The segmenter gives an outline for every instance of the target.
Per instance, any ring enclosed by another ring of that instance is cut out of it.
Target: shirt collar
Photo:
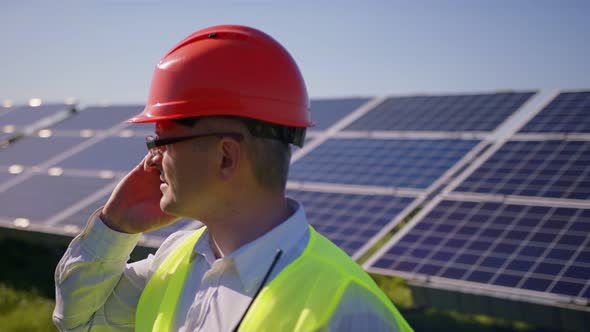
[[[291,199],[287,199],[288,205],[291,210],[295,212],[284,222],[276,226],[268,232],[255,240],[241,247],[229,256],[233,258],[237,270],[240,276],[241,281],[247,292],[253,292],[255,287],[260,283],[265,274],[260,271],[268,271],[276,255],[277,249],[281,249],[283,257],[299,243],[305,235],[308,230],[308,226],[303,207],[297,202]]]
[[[282,257],[300,243],[307,233],[308,229],[308,225],[303,208],[299,203],[294,200],[287,198],[288,205],[291,211],[295,211],[289,218],[266,233],[258,238],[244,245],[229,255],[223,258],[223,260],[232,260],[241,280],[246,292],[253,293],[255,289],[261,281],[265,274],[260,271],[268,271],[278,249],[282,250]],[[209,238],[208,231],[205,231],[194,248],[194,252],[204,256],[211,267],[215,261],[213,251],[207,239]]]

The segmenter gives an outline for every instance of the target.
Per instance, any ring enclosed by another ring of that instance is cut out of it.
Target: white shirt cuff
[[[94,212],[89,219],[86,229],[79,236],[83,246],[86,251],[95,257],[107,261],[116,261],[127,260],[130,254],[137,244],[142,233],[134,234],[123,233],[110,229],[99,217],[102,207]]]

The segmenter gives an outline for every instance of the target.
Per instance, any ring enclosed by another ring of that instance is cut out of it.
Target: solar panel
[[[86,129],[91,130],[104,130],[125,122],[126,120],[139,113],[143,110],[143,106],[137,105],[131,105],[129,106],[95,106],[89,107],[79,112],[67,120],[52,127],[54,130],[82,130]]]
[[[410,278],[447,281],[479,289],[474,294],[489,294],[498,289],[542,293],[582,299],[590,299],[590,208],[582,201],[590,198],[588,144],[579,134],[560,141],[551,136],[521,134],[502,147],[447,196],[437,196],[435,205],[429,205],[419,217],[401,230],[370,265],[371,272],[397,274]],[[416,207],[419,201],[436,195],[433,184],[443,177],[453,184],[455,175],[448,171],[459,162],[465,167],[456,173],[471,172],[473,164],[465,156],[476,156],[474,149],[482,138],[490,142],[490,151],[499,135],[510,135],[506,120],[525,121],[528,110],[535,111],[535,97],[524,107],[533,92],[448,96],[419,96],[390,98],[332,137],[323,131],[368,102],[368,97],[311,101],[312,117],[316,124],[308,138],[323,142],[309,152],[306,148],[291,168],[289,180],[298,183],[286,193],[302,202],[311,225],[357,259],[400,219]],[[22,164],[33,165],[59,154],[68,138],[82,142],[86,134],[94,137],[96,142],[54,165],[65,169],[64,175],[56,177],[38,174],[0,194],[0,224],[20,218],[30,219],[34,225],[44,223],[71,233],[84,227],[90,214],[105,202],[109,194],[105,185],[112,185],[115,179],[100,179],[98,170],[126,171],[137,164],[145,154],[145,144],[141,132],[153,132],[153,124],[120,126],[124,120],[142,111],[143,106],[90,107],[52,128],[54,134],[44,147],[23,140],[12,146],[14,158],[0,150],[0,184],[14,175],[5,172],[12,161],[21,158]],[[522,132],[586,132],[586,94],[560,95],[524,128]],[[175,230],[197,228],[201,223],[184,219],[166,228],[144,234],[144,242],[154,246]],[[39,146],[21,149],[40,153],[38,158],[21,152],[20,143]],[[35,212],[29,212],[22,204],[23,200],[35,203]],[[100,133],[103,137],[80,132],[87,129],[94,131],[118,129]],[[72,206],[78,210],[65,214],[59,214]],[[496,197],[491,194],[526,196],[522,197]],[[351,132],[353,131],[387,131],[383,133]],[[534,197],[543,197],[543,203],[535,202]],[[501,131],[489,134],[503,124]]]
[[[438,140],[420,139],[358,139],[338,138],[327,140],[291,166],[289,179],[293,181],[312,182],[324,182],[342,184],[400,187],[424,189],[429,186],[458,161],[479,142],[475,140],[443,139]]]
[[[590,206],[586,202],[590,197],[590,141],[583,135],[542,135],[538,133],[584,133],[586,119],[581,119],[581,108],[586,107],[588,94],[562,94],[553,100],[555,93],[546,93],[519,110],[519,114],[503,124],[501,136],[488,136],[492,148],[474,157],[450,184],[410,223],[364,265],[370,272],[401,276],[414,281],[425,297],[436,296],[438,290],[461,291],[457,301],[466,301],[484,295],[488,298],[502,298],[497,302],[489,301],[490,308],[504,304],[506,299],[556,305],[562,307],[564,303],[576,303],[572,310],[583,310],[576,305],[590,301]],[[518,135],[513,134],[528,118],[528,114],[534,114],[544,105],[548,105],[525,125]]]
[[[287,191],[287,195],[299,201],[303,205],[310,223],[316,230],[328,238],[350,255],[354,256],[364,245],[387,225],[401,212],[413,202],[415,198],[386,195],[370,195],[335,193],[295,190],[291,189]]]
[[[315,130],[324,130],[331,126],[370,100],[369,98],[341,98],[337,99],[312,99],[310,102],[310,107],[313,121],[315,126],[310,129]]]
[[[451,132],[466,131],[492,131],[509,116],[525,103],[534,93],[528,92],[520,93],[506,93],[466,95],[393,97],[388,99],[348,126],[345,130],[359,130],[364,131],[368,130],[407,131],[447,131]]]
[[[590,141],[546,140],[548,141],[510,141],[504,145],[457,187],[455,191],[466,192],[558,198],[583,199],[590,199]]]
[[[128,171],[137,165],[143,158],[147,152],[144,139],[139,137],[131,137],[127,138],[117,137],[108,137],[97,143],[57,164],[58,167],[66,168],[96,170]]]
[[[568,92],[560,94],[525,126],[522,128],[521,132],[564,133],[590,133],[590,91],[584,92]]]
[[[75,229],[77,233],[82,230],[86,225],[89,218],[98,208],[104,206],[110,194],[108,193],[88,205],[81,208],[77,211],[70,215],[56,222],[55,227],[69,227]]]
[[[0,165],[11,165],[15,164],[27,166],[32,166],[37,165],[67,150],[84,141],[86,139],[75,137],[27,137],[13,143],[7,147],[0,150]]]
[[[18,218],[24,218],[36,222],[40,222],[48,219],[57,213],[108,184],[112,180],[108,180],[99,178],[80,178],[65,176],[51,176],[43,174],[37,174],[27,179],[18,185],[10,188],[6,191],[1,193],[2,197],[0,201],[0,219],[11,220]]]
[[[60,112],[68,110],[72,107],[71,106],[62,104],[45,104],[37,107],[23,106],[16,107],[5,113],[0,113],[0,122],[5,130],[6,126],[11,126],[16,131],[22,130],[24,127],[29,126],[45,118],[53,116]]]
[[[465,281],[481,284],[508,287],[580,298],[589,299],[590,277],[590,208],[571,208],[491,202],[479,202],[443,200],[401,236],[393,240],[369,267],[372,272],[399,273],[403,275],[419,275]]]
[[[0,220],[9,227],[13,226],[11,221],[19,218],[31,223],[30,228],[45,231],[54,229],[59,233],[75,234],[85,226],[88,218],[95,210],[106,202],[109,193],[100,194],[105,191],[106,185],[112,185],[112,172],[107,175],[102,170],[117,171],[127,171],[137,165],[146,154],[145,141],[139,133],[148,131],[153,133],[153,124],[133,126],[116,131],[100,133],[108,136],[97,136],[93,131],[111,130],[142,110],[142,106],[112,106],[90,108],[38,134],[49,137],[31,137],[20,140],[0,152],[0,165],[7,169],[14,164],[29,166],[37,165],[61,154],[65,159],[56,161],[48,165],[52,174],[61,176],[54,177],[42,174],[38,174],[6,188],[2,195],[7,207],[1,206]],[[170,226],[145,235],[151,245],[155,245],[173,231],[186,226],[201,226],[201,223],[182,220]],[[26,212],[31,206],[17,202],[33,202],[41,199],[48,195],[47,203],[40,203],[31,214]],[[8,175],[1,175],[0,180],[8,179]]]

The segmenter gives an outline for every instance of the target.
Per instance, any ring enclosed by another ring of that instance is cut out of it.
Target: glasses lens
[[[149,152],[152,157],[155,157],[158,153],[159,148],[155,146],[154,141],[155,143],[156,138],[155,137],[150,135],[145,137],[146,143],[147,148]]]

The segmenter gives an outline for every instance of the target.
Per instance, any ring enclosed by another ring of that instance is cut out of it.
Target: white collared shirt
[[[191,231],[182,231],[172,234],[160,247],[156,254],[135,263],[125,264],[140,236],[114,232],[97,218],[100,210],[93,214],[85,231],[73,240],[56,270],[56,307],[54,313],[54,322],[62,331],[133,331],[136,307],[142,292],[151,276],[169,254]],[[264,276],[269,269],[278,248],[283,253],[272,270],[268,283],[303,252],[309,238],[308,226],[303,208],[295,200],[289,200],[289,205],[294,212],[291,217],[265,234],[223,258],[215,259],[207,229],[196,243],[193,254],[194,260],[189,271],[177,308],[173,323],[173,331],[231,331],[247,309]],[[337,331],[392,331],[396,325],[388,310],[363,297],[364,290],[351,287],[345,293],[341,302],[326,329]]]

